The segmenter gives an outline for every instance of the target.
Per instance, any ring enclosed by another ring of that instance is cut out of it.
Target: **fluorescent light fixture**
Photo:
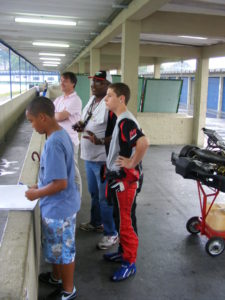
[[[58,67],[58,65],[47,64],[43,64],[44,67],[48,66],[49,67]]]
[[[185,36],[177,36],[181,38],[193,39],[204,40],[209,39],[205,37],[195,36],[187,36],[183,35]]]
[[[46,64],[58,66],[59,64],[52,62],[46,62],[48,61],[44,62],[43,61],[43,65],[47,65]]]
[[[48,57],[50,58],[46,57],[40,57],[40,60],[51,61],[49,60],[54,61],[61,61],[61,59],[59,58],[54,58]]]
[[[53,53],[39,53],[40,57],[41,55],[46,56],[54,56],[65,57],[66,55],[65,54]]]
[[[16,17],[15,20],[15,22],[25,23],[40,24],[53,25],[70,26],[76,26],[76,22],[72,21],[61,20],[57,19],[53,19],[49,18],[50,19],[44,18],[26,18]]]
[[[41,63],[46,64],[46,63],[49,64],[53,64],[57,65],[62,64],[60,62],[50,61],[44,61]]]
[[[54,47],[61,47],[66,48],[70,47],[69,44],[58,43],[42,42],[33,42],[32,45],[35,46],[39,46]]]

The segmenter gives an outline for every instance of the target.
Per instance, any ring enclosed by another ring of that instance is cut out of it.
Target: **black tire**
[[[224,251],[225,247],[225,242],[223,238],[219,237],[211,237],[207,242],[205,246],[206,251],[210,256],[214,257],[219,255]]]
[[[192,157],[194,155],[193,150],[199,149],[198,147],[191,145],[187,145],[183,147],[180,152],[179,157]]]
[[[198,234],[200,231],[200,229],[195,227],[198,227],[196,226],[201,224],[200,223],[199,217],[196,216],[191,218],[187,221],[186,226],[186,228],[189,233],[194,234]]]

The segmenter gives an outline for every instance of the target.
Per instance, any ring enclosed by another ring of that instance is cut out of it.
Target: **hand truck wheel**
[[[198,234],[200,231],[199,227],[200,223],[199,217],[196,216],[191,218],[187,221],[186,226],[186,228],[189,233],[194,234]]]
[[[223,238],[219,237],[211,237],[207,242],[205,246],[206,251],[209,255],[214,257],[219,255],[224,251],[225,247],[225,242]]]

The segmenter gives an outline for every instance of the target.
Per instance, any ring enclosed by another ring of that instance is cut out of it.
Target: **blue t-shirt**
[[[67,188],[55,194],[48,196],[46,196],[40,199],[40,206],[42,217],[50,218],[55,219],[64,219],[71,216],[75,213],[80,210],[80,195],[75,182],[74,152],[73,147],[71,140],[69,136],[64,129],[53,132],[49,137],[46,142],[41,156],[40,165],[38,187],[40,188],[46,186],[54,180],[67,179]]]

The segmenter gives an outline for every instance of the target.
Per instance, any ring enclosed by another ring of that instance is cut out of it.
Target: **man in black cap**
[[[92,81],[91,85],[92,95],[89,101],[83,110],[81,120],[73,127],[78,131],[82,132],[81,141],[81,159],[85,160],[86,178],[87,176],[88,189],[91,196],[91,212],[90,221],[85,223],[80,223],[80,229],[87,231],[105,232],[103,238],[98,242],[97,247],[100,249],[107,249],[114,245],[118,240],[118,234],[115,228],[115,225],[113,217],[113,207],[108,205],[105,195],[105,187],[106,183],[101,183],[100,172],[103,165],[104,167],[106,160],[106,152],[108,148],[111,137],[111,134],[113,130],[113,126],[107,126],[107,123],[113,118],[112,114],[106,108],[104,99],[106,95],[107,89],[110,83],[107,79],[107,75],[106,71],[100,71],[95,73],[95,75],[90,77]]]

